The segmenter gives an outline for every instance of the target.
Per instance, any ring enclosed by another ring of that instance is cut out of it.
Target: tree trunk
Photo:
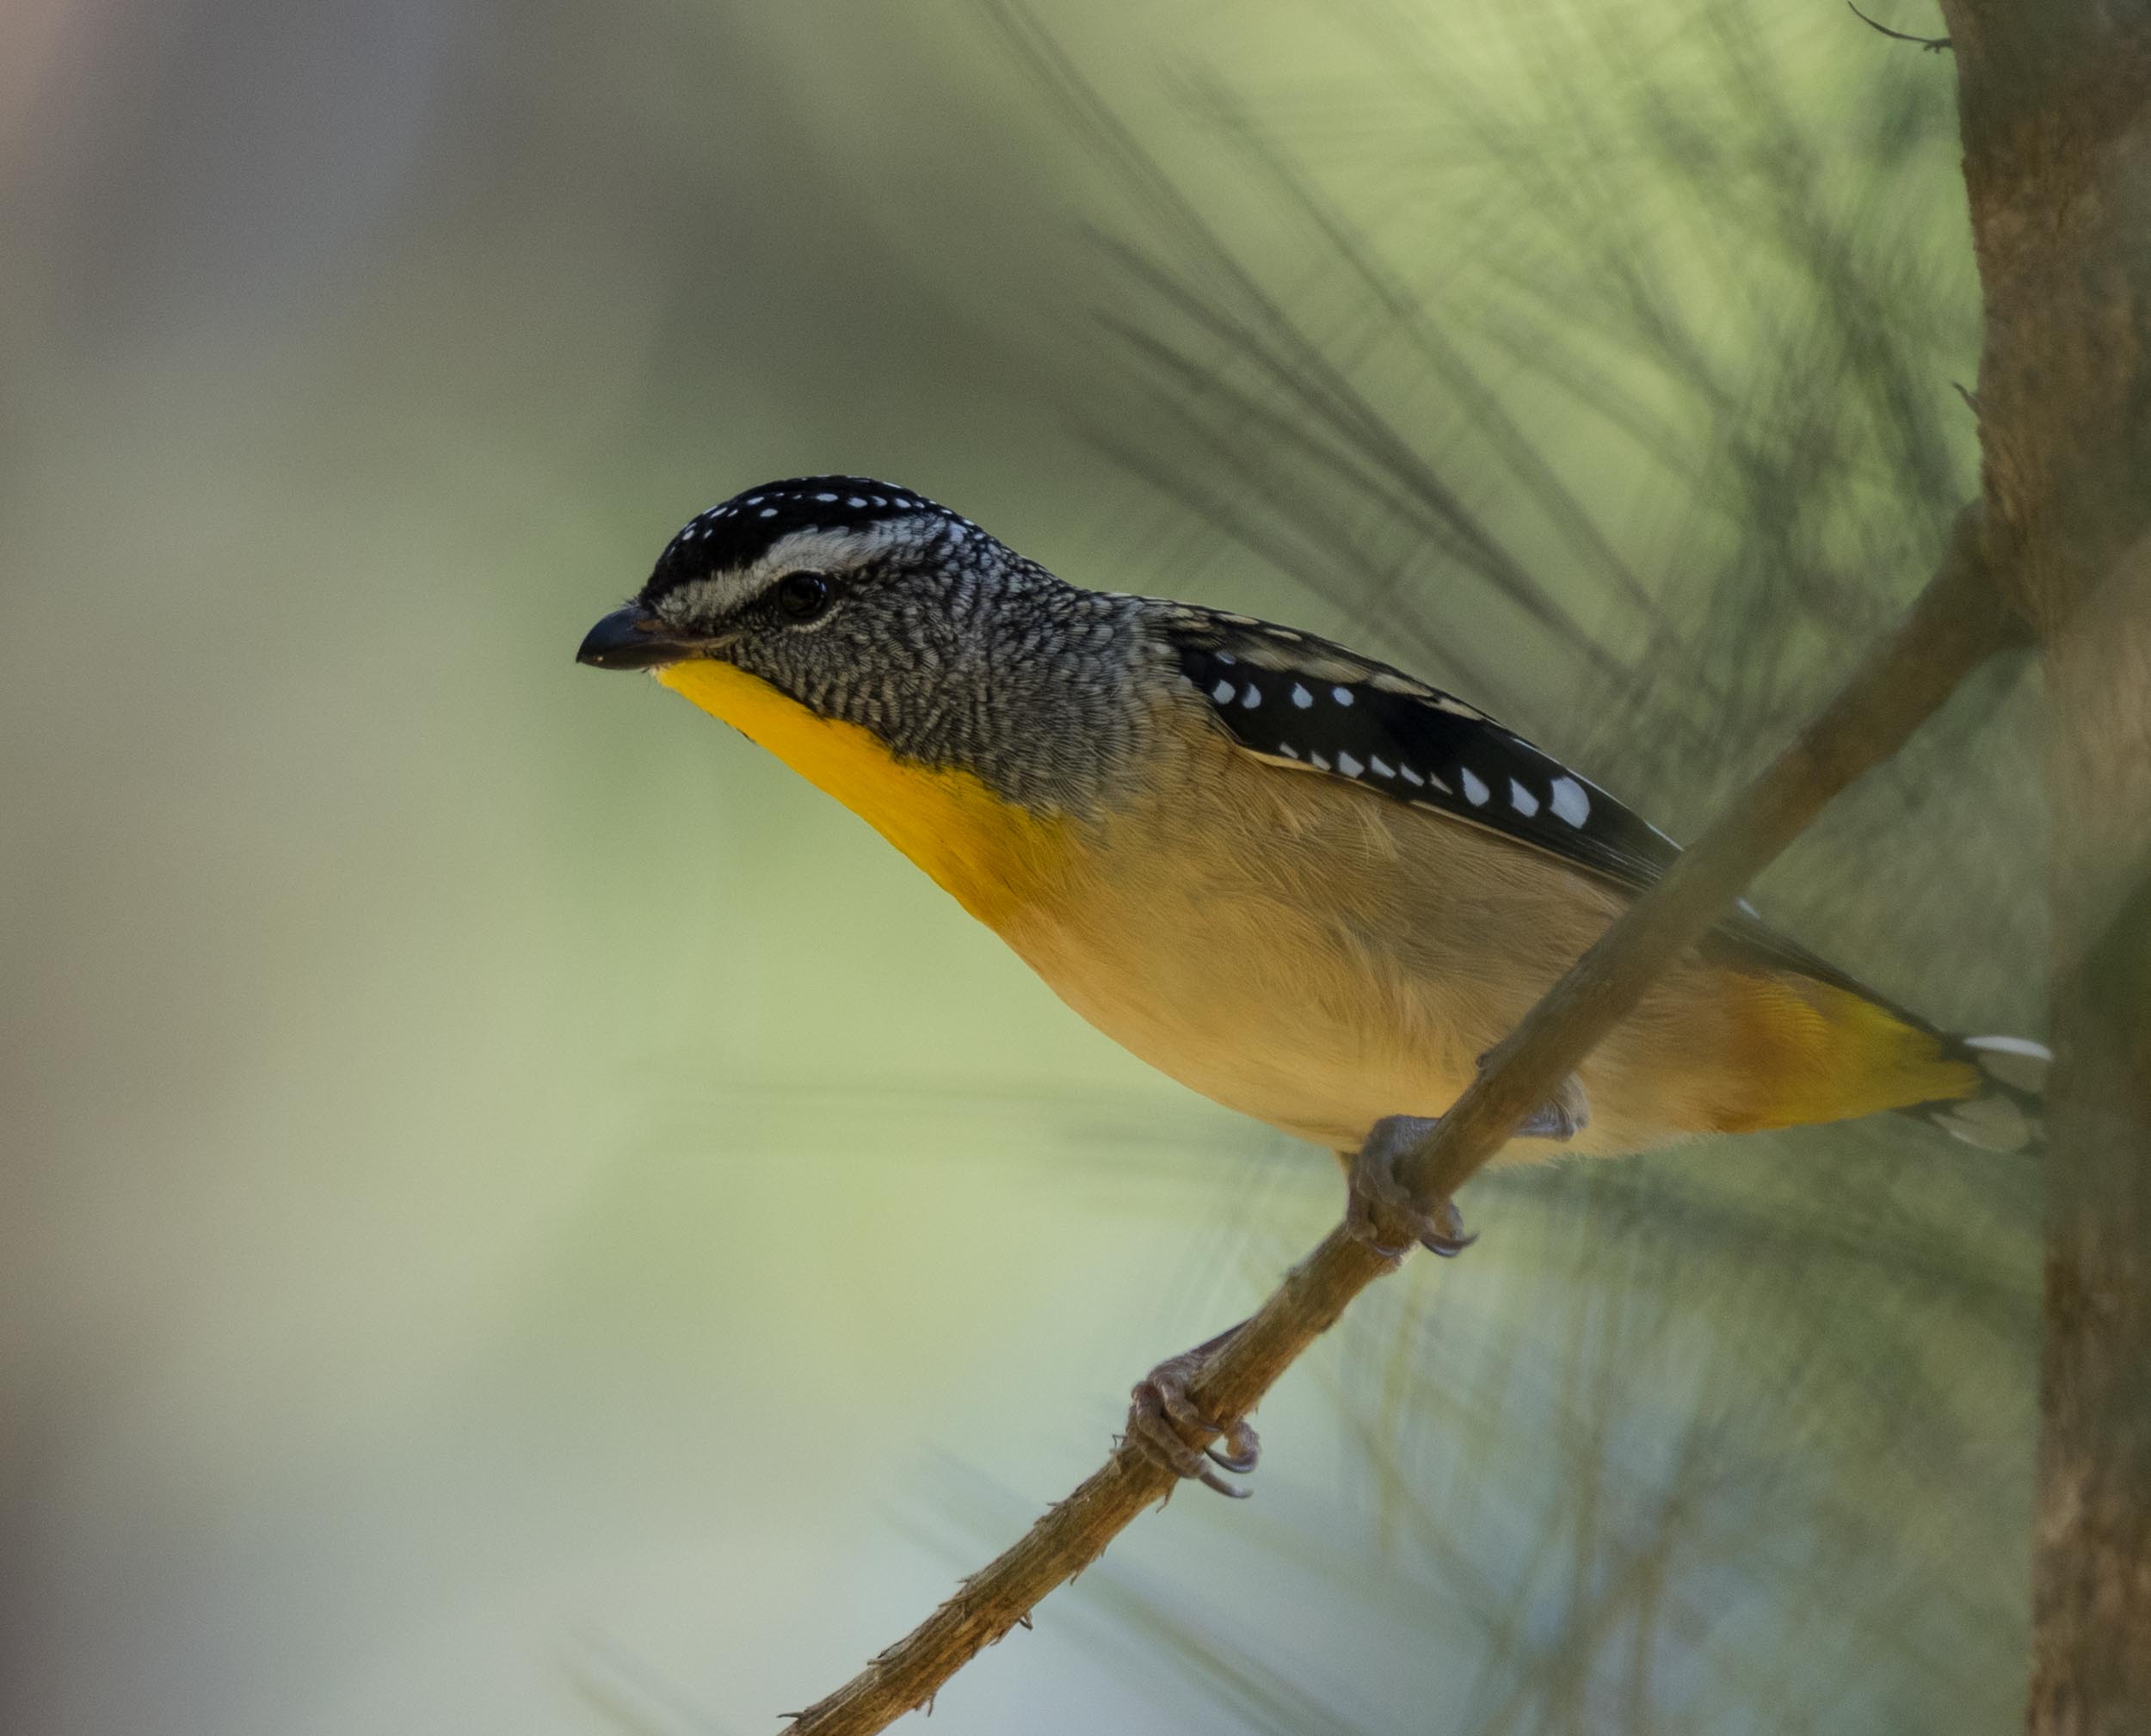
[[[1959,66],[1966,184],[1988,316],[1979,391],[1990,552],[2043,644],[2051,703],[2053,1025],[2059,1051],[2049,1112],[2042,1414],[2031,1570],[2033,1633],[2027,1727],[2037,1736],[2143,1736],[2151,1732],[2151,4],[2120,0],[1943,0]]]

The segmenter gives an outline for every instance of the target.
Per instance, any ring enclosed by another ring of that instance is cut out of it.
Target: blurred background
[[[676,698],[573,667],[574,645],[689,515],[760,479],[843,470],[924,489],[1076,582],[1193,597],[1347,637],[1469,695],[1689,836],[1916,588],[1973,474],[1976,317],[1946,61],[1876,36],[1836,4],[1562,0],[1480,10],[1395,0],[917,4],[15,0],[0,17],[0,1728],[49,1736],[757,1731],[832,1688],[1095,1464],[1149,1365],[1240,1317],[1340,1207],[1333,1166],[1153,1076],[1087,1028],[863,825]],[[1481,1246],[1387,1282],[1274,1395],[1254,1502],[1182,1494],[942,1694],[938,1732],[1966,1731],[2016,1721],[2036,1346],[2033,1175],[1910,1125],[1874,1123],[1482,1177],[1464,1201]],[[2040,826],[2029,675],[1997,670],[1802,843],[1756,894],[1800,938],[1946,1023],[2037,1034]]]

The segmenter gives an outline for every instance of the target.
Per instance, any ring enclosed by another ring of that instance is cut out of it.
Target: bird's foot
[[[1414,1197],[1398,1178],[1397,1167],[1403,1156],[1430,1135],[1440,1118],[1392,1115],[1377,1122],[1359,1151],[1347,1155],[1347,1228],[1375,1252],[1390,1259],[1402,1258],[1414,1243],[1439,1256],[1453,1259],[1477,1239],[1466,1234],[1454,1202],[1445,1198],[1425,1205]],[[1568,1141],[1589,1123],[1588,1102],[1580,1081],[1571,1076],[1551,1103],[1533,1112],[1516,1129],[1516,1136]]]
[[[1399,1160],[1433,1130],[1439,1118],[1392,1115],[1376,1123],[1360,1149],[1345,1157],[1347,1176],[1347,1228],[1384,1259],[1401,1259],[1415,1243],[1444,1258],[1456,1257],[1477,1238],[1466,1234],[1454,1202],[1445,1198],[1423,1206],[1405,1188],[1396,1173]]]
[[[1180,1477],[1198,1481],[1216,1492],[1235,1499],[1244,1499],[1250,1492],[1218,1474],[1220,1469],[1241,1475],[1254,1470],[1260,1456],[1260,1439],[1254,1429],[1244,1418],[1220,1423],[1204,1413],[1193,1396],[1191,1383],[1215,1351],[1240,1329],[1236,1327],[1187,1351],[1161,1363],[1132,1388],[1125,1437],[1150,1460]],[[1208,1444],[1219,1438],[1223,1450]]]

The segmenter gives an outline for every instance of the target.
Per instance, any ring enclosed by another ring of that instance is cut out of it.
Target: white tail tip
[[[2031,1040],[2006,1036],[1985,1036],[1964,1038],[1964,1047],[1975,1051],[1982,1070],[2004,1084],[2036,1096],[2043,1093],[2053,1056],[2049,1048]]]

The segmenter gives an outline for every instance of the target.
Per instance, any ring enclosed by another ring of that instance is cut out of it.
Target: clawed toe
[[[1572,1074],[1563,1083],[1552,1101],[1539,1107],[1522,1121],[1516,1129],[1516,1136],[1541,1138],[1567,1143],[1591,1124],[1590,1102],[1581,1080]]]
[[[1378,1255],[1389,1259],[1400,1259],[1416,1245],[1443,1259],[1454,1259],[1478,1240],[1477,1234],[1465,1232],[1460,1214],[1452,1201],[1442,1200],[1432,1210],[1421,1211],[1398,1197],[1371,1202],[1355,1191],[1347,1208],[1347,1228]]]
[[[1461,1216],[1452,1200],[1443,1200],[1426,1216],[1427,1221],[1418,1234],[1419,1244],[1439,1258],[1453,1259],[1478,1240],[1477,1234],[1465,1232]]]
[[[1399,1183],[1395,1172],[1398,1160],[1435,1126],[1433,1119],[1398,1116],[1378,1121],[1359,1152],[1343,1154],[1347,1172],[1347,1227],[1375,1253],[1390,1260],[1402,1258],[1414,1244],[1444,1258],[1454,1258],[1477,1240],[1464,1232],[1462,1219],[1453,1202],[1445,1199],[1421,1207]]]
[[[1260,1438],[1245,1418],[1221,1424],[1205,1415],[1192,1397],[1189,1382],[1219,1339],[1210,1344],[1162,1364],[1133,1388],[1125,1437],[1153,1461],[1181,1478],[1192,1480],[1230,1498],[1243,1499],[1251,1492],[1218,1475],[1219,1469],[1242,1475],[1254,1470],[1260,1459]],[[1191,1442],[1220,1437],[1220,1444],[1198,1447]]]

